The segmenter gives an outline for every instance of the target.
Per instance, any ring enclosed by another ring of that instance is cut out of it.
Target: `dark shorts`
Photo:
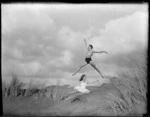
[[[87,63],[88,65],[90,62],[91,61],[93,60],[90,58],[85,58],[85,60]]]

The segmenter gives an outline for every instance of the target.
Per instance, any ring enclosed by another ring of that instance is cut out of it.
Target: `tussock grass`
[[[8,84],[5,82],[2,83],[3,91],[3,95],[4,97],[8,97],[17,96],[19,92],[20,89],[25,86],[25,83],[19,81],[19,80],[16,74],[12,72],[12,79],[10,83]]]
[[[129,58],[129,63],[132,67],[127,71],[118,72],[119,79],[115,79],[116,81],[112,83],[120,90],[124,97],[124,100],[121,100],[114,98],[113,104],[112,108],[113,108],[115,113],[118,114],[118,109],[116,107],[118,106],[122,111],[122,109],[124,110],[126,109],[121,107],[126,107],[127,110],[131,110],[134,106],[135,104],[139,104],[143,102],[146,102],[147,100],[146,93],[147,95],[147,70],[146,57],[144,57],[145,60],[141,62],[134,58]]]
[[[31,79],[28,85],[28,89],[27,87],[26,94],[24,95],[29,96],[34,96],[34,94],[37,98],[37,91],[39,94],[39,85],[36,83],[35,85]]]
[[[9,96],[9,92],[8,94],[9,91],[9,87],[8,82],[7,84],[4,80],[2,83],[2,91],[3,97],[7,97],[6,98]]]
[[[40,83],[42,82],[37,83],[33,83],[33,82],[31,79],[28,85],[24,83],[19,80],[18,76],[14,73],[12,73],[12,81],[11,79],[10,83],[6,83],[4,80],[2,84],[3,97],[7,98],[12,97],[17,97],[21,95],[18,95],[19,93],[25,85],[29,86],[28,87],[27,89],[23,89],[25,90],[25,94],[22,96],[29,97],[33,97],[33,100],[37,102],[39,102],[45,99],[49,100],[49,102],[53,103],[57,103],[61,101],[62,101],[63,97],[68,94],[68,88],[64,86],[60,86],[59,81],[57,81],[57,86],[56,84],[53,88],[53,86],[50,86],[48,90],[46,89],[45,84],[46,83]]]
[[[64,86],[60,86],[60,83],[58,79],[57,80],[57,85],[52,88],[52,87],[49,88],[46,93],[46,96],[51,102],[56,103],[63,101],[62,99],[68,94],[68,87]]]

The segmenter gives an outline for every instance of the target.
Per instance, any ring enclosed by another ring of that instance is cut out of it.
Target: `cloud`
[[[8,5],[2,5],[2,31],[3,37],[2,41],[3,45],[3,58],[10,59],[22,59],[26,60],[31,58],[32,59],[39,58],[46,54],[48,50],[44,49],[48,46],[53,44],[54,42],[55,41],[50,38],[53,38],[53,31],[54,31],[56,27],[54,22],[52,18],[51,18],[45,13],[44,15],[41,11],[42,7],[39,5],[34,5],[16,4],[14,5],[12,4]]]
[[[71,65],[72,61],[73,54],[69,51],[64,51],[63,53],[63,57],[60,58],[61,63],[63,63],[63,64],[68,66]]]
[[[42,68],[42,66],[38,61],[26,62],[22,63],[24,62],[20,62],[16,60],[8,60],[10,61],[6,61],[8,62],[6,63],[3,62],[2,69],[3,67],[3,73],[7,75],[8,75],[12,74],[10,73],[13,72],[20,76],[36,76],[38,73]]]
[[[72,64],[72,60],[73,54],[69,51],[64,51],[60,53],[63,53],[61,54],[63,55],[58,58],[51,60],[50,60],[47,62],[49,66],[53,66],[58,68],[62,68],[68,66],[70,66]]]
[[[109,6],[107,13],[106,11],[106,7],[101,8],[102,11],[100,16],[97,16],[97,12],[94,11],[99,9],[99,7],[91,7],[91,10],[84,6],[84,8],[80,6],[80,9],[82,9],[82,13],[76,12],[75,7],[69,7],[61,11],[62,8],[58,8],[47,6],[37,5],[3,5],[2,12],[2,32],[3,36],[2,43],[2,72],[6,74],[14,70],[18,74],[23,76],[36,78],[48,80],[49,84],[52,80],[53,84],[57,78],[64,83],[68,81],[68,83],[73,83],[75,80],[69,79],[74,71],[81,65],[85,63],[84,59],[85,55],[85,47],[83,39],[85,37],[87,37],[88,42],[93,45],[95,50],[106,50],[110,54],[98,54],[94,55],[92,60],[94,61],[98,68],[102,69],[102,72],[109,74],[113,74],[117,70],[119,66],[123,67],[119,62],[109,59],[114,59],[118,58],[121,54],[125,55],[133,52],[140,48],[144,48],[147,47],[147,21],[148,17],[146,13],[142,12],[136,12],[128,13],[128,11],[121,9],[122,11],[116,14],[116,16],[112,15],[107,15],[113,8],[117,8],[114,11],[122,7],[114,7]],[[81,71],[76,77],[80,77],[83,72],[87,74],[91,78],[97,78],[99,74],[90,66],[83,69]],[[119,15],[123,12],[126,12],[125,15]],[[89,19],[90,16],[93,19]],[[84,28],[81,30],[76,30],[79,29]],[[95,22],[95,25],[92,23]],[[71,9],[68,11],[66,10]]]
[[[91,27],[84,32],[76,32],[71,29],[68,27],[64,27],[59,31],[58,35],[59,41],[63,47],[67,47],[66,48],[71,50],[74,55],[73,61],[76,63],[82,64],[84,60],[80,60],[84,57],[84,45],[83,38],[88,36],[87,41],[92,44],[93,44],[95,50],[103,50],[108,51],[109,55],[102,54],[98,54],[94,55],[94,58],[97,62],[103,60],[115,55],[124,53],[124,54],[133,52],[139,48],[146,48],[147,46],[147,29],[148,29],[147,25],[148,17],[146,13],[142,12],[136,12],[136,13],[126,16],[115,19],[112,20],[107,23],[104,28],[101,28],[97,29],[93,27]],[[79,55],[81,59],[77,59]]]
[[[18,49],[14,48],[12,52],[12,53],[14,56],[15,57],[20,59],[21,57],[22,59],[22,52]]]
[[[23,69],[24,74],[27,75],[36,75],[40,69],[41,67],[40,63],[36,61],[32,61],[34,62],[26,63],[20,63],[19,65],[20,69]]]
[[[100,69],[108,74],[115,74],[115,73],[120,65],[127,68],[126,63],[122,64],[126,66],[123,66],[120,64],[120,62],[118,63],[113,60],[106,65],[107,61],[107,60],[112,59],[119,56],[134,52],[142,48],[147,48],[147,14],[143,12],[136,12],[136,13],[126,16],[115,19],[112,20],[107,23],[104,28],[101,28],[97,29],[93,27],[91,27],[84,32],[77,32],[68,27],[63,27],[58,34],[59,36],[59,40],[62,46],[64,46],[71,51],[74,55],[73,60],[73,64],[76,68],[73,69],[75,70],[79,65],[85,64],[84,58],[84,54],[85,56],[83,37],[90,37],[87,39],[89,43],[93,44],[95,50],[99,50],[104,51],[102,50],[108,51],[108,54],[95,54],[93,58],[93,60]],[[86,72],[87,70],[87,74],[93,68],[87,67],[80,71],[82,72]],[[123,63],[124,59],[121,59],[122,63]],[[115,70],[110,70],[110,69],[114,69]],[[93,69],[92,75],[94,71],[95,72]],[[120,60],[119,59],[115,59]]]
[[[59,42],[57,43],[59,43],[63,46],[68,49],[68,48],[73,50],[74,49],[78,49],[78,46],[79,48],[82,42],[82,36],[83,38],[82,33],[73,31],[72,29],[67,26],[63,26],[59,31],[58,34],[58,38]]]
[[[90,40],[96,48],[98,48],[101,50],[105,50],[109,52],[110,54],[114,54],[127,53],[135,50],[139,48],[140,47],[147,47],[147,29],[148,29],[147,25],[148,17],[146,13],[140,12],[139,12],[134,13],[134,14],[114,20],[111,21],[106,24],[104,29],[100,29],[99,36],[96,36],[94,37]]]
[[[24,5],[3,5],[2,14],[2,30],[3,34],[8,33],[12,33],[16,31],[17,31],[17,33],[21,31],[19,30],[30,31],[35,31],[35,30],[43,33],[44,32],[46,31],[47,32],[53,29],[55,26],[53,21],[47,14],[43,14],[37,9],[33,9],[33,7],[31,7]],[[53,28],[51,28],[52,26]]]

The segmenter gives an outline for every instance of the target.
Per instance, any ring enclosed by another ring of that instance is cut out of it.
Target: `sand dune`
[[[4,100],[4,112],[7,113],[23,115],[38,115],[36,116],[43,115],[59,115],[76,116],[80,115],[89,116],[107,116],[130,115],[140,115],[145,113],[146,109],[146,102],[142,101],[138,101],[132,100],[125,94],[129,91],[130,91],[129,87],[122,85],[120,85],[118,79],[116,78],[112,78],[109,80],[110,82],[104,80],[99,83],[101,85],[97,86],[90,86],[86,88],[92,92],[87,94],[74,95],[70,95],[71,98],[67,100],[58,101],[57,103],[53,104],[51,104],[49,99],[47,98],[43,98],[37,101],[37,102],[32,98],[25,99],[20,99],[20,101],[14,100],[13,101],[9,100]],[[63,89],[64,87],[66,94],[68,94],[73,90],[73,88],[69,88],[66,86],[61,86],[58,88]],[[8,108],[8,106],[15,107],[10,111]],[[18,105],[18,106],[15,105],[19,104]]]

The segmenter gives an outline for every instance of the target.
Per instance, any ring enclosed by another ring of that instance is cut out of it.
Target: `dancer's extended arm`
[[[87,86],[95,86],[99,81],[98,79],[97,81],[91,82],[87,82]]]
[[[84,42],[87,50],[88,47],[88,44],[85,38],[84,37]]]
[[[107,54],[109,52],[103,51],[95,51],[94,49],[93,53],[106,53]]]

